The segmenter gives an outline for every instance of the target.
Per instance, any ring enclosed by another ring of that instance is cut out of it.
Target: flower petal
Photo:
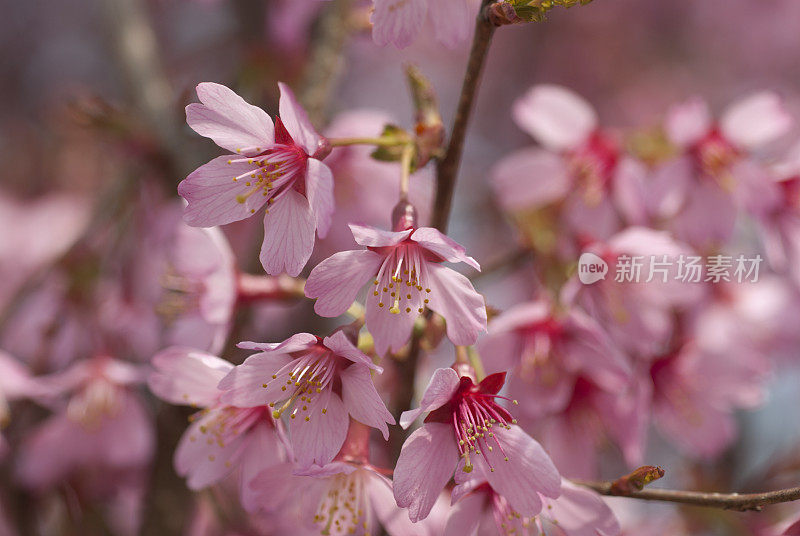
[[[599,494],[589,489],[575,485],[567,480],[562,480],[561,496],[556,499],[542,498],[545,506],[542,516],[569,536],[617,536],[621,534],[621,527],[610,507],[605,503]]]
[[[279,112],[281,120],[294,141],[299,146],[304,149],[309,156],[313,155],[319,147],[321,141],[321,137],[311,123],[304,108],[300,105],[292,91],[286,84],[279,82],[278,85],[280,89]]]
[[[178,185],[178,194],[186,200],[188,204],[184,212],[184,221],[189,225],[197,227],[211,227],[245,219],[249,217],[264,205],[266,198],[258,192],[252,195],[247,195],[253,190],[254,186],[247,186],[247,177],[232,180],[250,172],[256,173],[258,168],[254,165],[246,162],[235,162],[236,157],[232,155],[224,155],[214,159],[194,171]],[[244,203],[238,200],[244,198]]]
[[[264,219],[264,238],[260,255],[261,264],[269,275],[278,275],[284,271],[293,277],[298,276],[312,253],[314,245],[315,218],[307,199],[301,194],[291,188],[280,196],[270,208]]]
[[[321,240],[326,236],[331,224],[334,207],[333,175],[329,167],[320,161],[312,158],[307,160],[306,189],[306,194],[310,205],[315,217],[317,234]]]
[[[476,292],[467,278],[451,269],[435,263],[429,263],[427,267],[430,284],[433,291],[429,296],[429,307],[444,317],[447,323],[447,336],[456,345],[471,345],[475,343],[480,332],[486,330],[487,315],[483,296]]]
[[[383,372],[383,368],[373,363],[371,359],[356,347],[341,330],[337,330],[331,335],[327,337],[323,340],[323,345],[334,352],[335,354],[345,358],[353,362],[364,366],[370,369],[377,371],[379,374]]]
[[[260,505],[258,499],[258,494],[250,485],[257,475],[263,470],[284,461],[284,453],[274,428],[265,421],[256,425],[247,432],[246,443],[243,448],[240,464],[240,496],[242,504],[246,511],[251,512],[256,511]]]
[[[220,400],[226,404],[238,407],[256,407],[265,405],[273,401],[280,391],[276,392],[280,387],[277,382],[271,382],[276,385],[270,385],[273,374],[293,360],[288,354],[276,352],[264,352],[250,356],[241,364],[233,368],[219,383],[219,389],[224,391]],[[268,388],[263,387],[268,384]]]
[[[355,224],[350,223],[349,227],[353,235],[355,242],[362,246],[373,247],[382,247],[395,245],[407,239],[413,232],[411,229],[399,232],[387,231],[374,227]]]
[[[720,121],[720,127],[726,138],[741,148],[750,149],[757,149],[776,140],[790,130],[794,122],[791,116],[785,108],[783,100],[776,94],[770,91],[763,91],[748,97],[736,103],[724,113]]]
[[[537,208],[563,199],[569,191],[571,184],[570,174],[563,158],[559,154],[537,148],[527,148],[515,152],[501,159],[492,169],[491,178],[493,189],[504,209],[514,211]]]
[[[709,108],[705,101],[699,98],[693,98],[683,103],[674,106],[669,109],[665,120],[665,128],[667,136],[671,142],[683,148],[687,148],[701,140],[712,129],[712,120]]]
[[[317,343],[317,338],[313,334],[307,333],[298,333],[279,343],[265,343],[251,342],[247,341],[238,343],[237,347],[242,349],[257,350],[263,352],[273,352],[290,353],[304,350]]]
[[[251,148],[251,151],[243,151],[244,154],[255,154],[274,143],[274,126],[268,114],[260,108],[249,104],[232,90],[221,84],[207,82],[197,85],[198,96],[202,104],[193,103],[186,107],[187,124],[200,135],[213,139],[216,144],[233,152],[240,150]]]
[[[467,264],[480,272],[480,266],[474,258],[467,256],[465,248],[442,233],[437,229],[429,227],[422,227],[415,230],[410,238],[421,246],[433,252],[447,261],[455,263],[462,262]]]
[[[416,430],[404,443],[394,471],[394,495],[398,505],[402,508],[409,508],[409,517],[412,522],[416,522],[427,517],[436,501],[441,491],[450,479],[458,460],[458,451],[451,424],[428,423]]]
[[[355,420],[381,431],[385,440],[388,440],[388,427],[386,423],[394,425],[396,421],[384,404],[374,385],[368,368],[360,365],[354,364],[344,369],[340,374],[342,385],[342,397],[344,405],[349,413]]]
[[[348,428],[348,413],[338,395],[333,393],[330,389],[326,389],[310,403],[306,412],[297,412],[297,417],[290,420],[291,441],[299,468],[306,468],[314,464],[322,466],[332,461],[344,442]]]
[[[409,427],[417,418],[421,414],[435,410],[442,406],[450,400],[460,384],[460,380],[457,372],[451,368],[440,368],[435,370],[422,396],[418,408],[403,412],[400,419],[400,424],[404,429]]]
[[[382,46],[391,43],[400,48],[404,48],[411,44],[419,33],[425,21],[428,3],[424,0],[375,0],[371,21],[373,25],[372,35],[375,43]]]
[[[468,495],[456,503],[450,511],[444,531],[444,536],[472,536],[476,534],[481,523],[482,518],[487,515],[492,516],[491,510],[487,509],[487,495],[483,493],[474,493]]]
[[[238,436],[232,441],[224,443],[222,448],[215,439],[203,432],[209,424],[219,417],[219,410],[212,410],[193,423],[183,434],[175,452],[174,461],[176,471],[179,475],[187,478],[187,484],[190,489],[197,490],[204,488],[220,480],[230,473],[238,462],[241,450],[242,436]]]
[[[385,304],[382,308],[379,305],[381,297],[369,292],[366,301],[366,326],[373,338],[376,354],[382,357],[388,350],[397,351],[407,342],[410,337],[413,326],[418,314],[391,314],[388,310],[391,304]]]
[[[158,353],[152,360],[152,364],[155,370],[148,378],[148,384],[152,392],[160,398],[170,403],[206,407],[215,403],[221,393],[217,387],[221,379],[227,375],[233,367],[231,363],[212,355],[190,349],[178,347],[172,347]]]
[[[554,498],[560,496],[561,478],[553,462],[541,446],[518,426],[513,425],[508,429],[497,427],[492,429],[502,449],[496,448],[483,453],[494,471],[486,471],[486,477],[492,488],[505,497],[516,511],[524,516],[532,516],[538,514],[542,506],[539,494]]]
[[[553,85],[539,85],[534,87],[514,103],[512,114],[517,125],[533,137],[547,149],[559,151],[574,149],[584,142],[596,128],[598,120],[595,111],[582,97],[572,91],[562,87]]]
[[[308,298],[317,299],[313,309],[318,315],[326,317],[335,317],[344,313],[354,302],[359,291],[370,277],[375,275],[383,259],[382,256],[370,250],[355,250],[338,252],[319,263],[311,272],[305,284],[305,294]]]
[[[446,47],[453,49],[460,43],[466,40],[469,35],[477,11],[472,7],[474,3],[467,0],[438,0],[433,2],[429,2],[430,18],[433,22],[436,39]]]

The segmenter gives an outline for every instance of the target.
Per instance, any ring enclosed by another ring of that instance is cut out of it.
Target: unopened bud
[[[392,212],[392,227],[395,232],[416,228],[417,224],[417,210],[411,203],[405,200],[401,200],[394,208]]]
[[[322,136],[320,140],[319,140],[317,149],[311,157],[318,160],[322,160],[330,154],[332,150],[332,146],[329,140]]]

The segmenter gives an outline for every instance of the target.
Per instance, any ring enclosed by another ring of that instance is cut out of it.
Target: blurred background
[[[59,375],[99,353],[136,366],[145,365],[156,351],[176,340],[171,319],[184,304],[164,298],[163,260],[176,254],[174,228],[181,212],[176,183],[220,151],[185,125],[184,106],[197,99],[193,88],[201,81],[221,82],[274,115],[277,111],[278,80],[292,85],[320,131],[342,135],[378,134],[387,121],[412,128],[413,110],[402,65],[412,62],[433,82],[446,126],[452,120],[468,51],[466,43],[451,51],[424,33],[408,50],[376,46],[370,37],[369,2],[298,0],[33,0],[10,5],[0,23],[3,58],[0,66],[0,348],[9,360],[0,370],[0,417],[9,422],[0,440],[0,534],[251,534],[252,526],[222,490],[190,492],[172,468],[172,454],[191,411],[163,405],[141,388],[135,392],[144,415],[133,436],[148,438],[137,453],[143,463],[71,473],[72,466],[90,466],[79,456],[59,461],[59,446],[30,438],[32,430],[60,408],[59,397],[75,386]],[[502,28],[496,33],[469,132],[449,234],[486,266],[513,254],[520,236],[498,205],[488,176],[498,159],[533,142],[512,120],[511,104],[537,83],[559,84],[578,92],[596,109],[603,129],[646,132],[660,124],[670,106],[697,95],[707,100],[716,115],[738,99],[762,88],[778,92],[795,117],[800,117],[800,3],[794,0],[598,0],[581,8],[551,11],[548,22]],[[778,359],[780,374],[771,372],[765,381],[765,399],[756,408],[737,415],[739,438],[713,459],[690,461],[656,436],[650,440],[645,462],[668,467],[665,486],[726,491],[772,488],[796,484],[800,463],[797,446],[800,435],[800,372],[794,307],[778,314],[785,322]],[[338,223],[330,238],[318,245],[307,270],[331,253],[353,245],[343,224],[355,215],[369,223],[387,226],[396,185],[393,165],[353,163],[334,152]],[[628,534],[768,534],[774,524],[800,510],[788,504],[761,516],[613,500]],[[301,330],[323,330],[334,325],[314,316],[311,304],[291,294],[235,308],[227,342],[207,341],[235,364],[246,356],[233,345],[240,340],[277,341]],[[490,306],[502,311],[535,290],[520,263],[475,281]],[[262,274],[257,255],[263,224],[254,218],[224,227],[237,271]],[[426,168],[415,175],[411,194],[425,204],[431,197],[433,173]],[[450,364],[450,349],[427,357],[418,376],[423,387],[433,367]],[[751,226],[742,226],[737,239],[748,252],[759,252]],[[610,479],[624,470],[618,457],[601,466],[598,475]],[[59,377],[52,383],[25,384],[21,377]],[[796,130],[771,150],[783,152],[798,135]],[[197,337],[197,325],[176,328]],[[384,389],[391,390],[392,370],[387,370]],[[792,302],[795,290],[777,293]]]

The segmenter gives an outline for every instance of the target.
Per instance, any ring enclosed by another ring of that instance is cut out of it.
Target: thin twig
[[[491,42],[495,27],[487,18],[484,8],[492,2],[484,0],[477,18],[473,41],[456,113],[445,155],[437,164],[437,186],[432,219],[432,225],[441,231],[446,232],[448,224],[452,199],[458,172],[460,165],[466,133],[483,68]]]
[[[795,501],[800,499],[800,487],[791,488],[767,492],[746,494],[688,491],[661,489],[646,489],[639,491],[632,491],[625,493],[617,493],[611,490],[613,482],[596,482],[577,480],[573,480],[574,483],[595,490],[601,495],[612,496],[618,496],[651,501],[669,502],[706,507],[740,511],[759,511],[766,505]]]

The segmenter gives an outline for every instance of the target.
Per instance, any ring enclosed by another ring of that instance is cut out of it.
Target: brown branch
[[[659,489],[644,489],[640,491],[631,490],[624,492],[617,488],[612,489],[614,482],[597,482],[573,480],[574,483],[594,490],[602,495],[626,497],[636,499],[677,503],[689,505],[740,511],[760,511],[763,506],[800,500],[800,487],[760,493],[749,493],[745,494],[690,491]]]
[[[432,219],[432,226],[443,232],[447,230],[454,188],[461,160],[466,133],[483,68],[491,42],[495,27],[486,16],[485,7],[492,1],[484,0],[476,21],[474,36],[457,109],[445,155],[437,164],[437,186]]]

